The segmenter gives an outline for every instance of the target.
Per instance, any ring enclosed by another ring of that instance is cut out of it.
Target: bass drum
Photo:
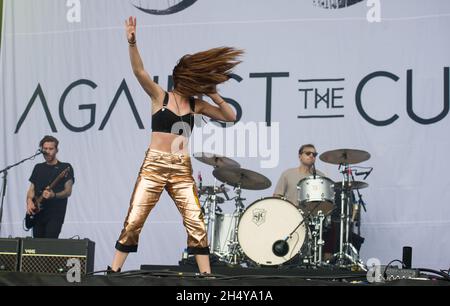
[[[283,199],[271,197],[269,198],[264,198],[253,203],[245,210],[240,219],[238,227],[238,240],[241,247],[246,256],[258,264],[263,265],[279,265],[284,263],[298,254],[305,240],[307,229],[301,213],[292,203]],[[291,237],[286,241],[288,245],[288,252],[283,256],[279,256],[275,254],[273,249],[274,243],[280,240],[284,241],[292,232]]]

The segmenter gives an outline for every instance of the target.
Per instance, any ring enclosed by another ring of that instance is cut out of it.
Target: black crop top
[[[177,123],[180,124],[180,120],[181,121],[190,126],[190,131],[192,131],[194,124],[195,98],[191,97],[189,99],[190,107],[192,112],[182,116],[179,116],[167,108],[169,97],[166,91],[163,103],[163,107],[154,114],[152,116],[152,131],[157,132],[172,133],[178,135],[183,135],[183,127],[180,126],[179,130],[173,132],[172,129],[173,125]]]

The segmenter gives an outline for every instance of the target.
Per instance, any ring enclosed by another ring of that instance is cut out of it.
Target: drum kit
[[[373,168],[353,166],[370,158],[370,153],[361,150],[347,149],[338,149],[323,153],[318,157],[324,162],[338,165],[343,180],[337,182],[315,173],[300,180],[297,185],[298,195],[298,206],[283,198],[269,197],[260,199],[245,207],[241,190],[263,190],[269,188],[272,184],[268,178],[261,174],[251,170],[241,168],[239,163],[227,157],[208,153],[194,154],[196,159],[213,167],[214,185],[203,186],[200,173],[198,191],[202,204],[210,244],[211,254],[226,264],[237,265],[276,266],[286,264],[295,258],[299,260],[298,264],[313,267],[332,265],[340,267],[352,267],[357,266],[364,270],[366,266],[359,260],[359,251],[352,243],[351,235],[355,230],[360,231],[359,215],[361,206],[365,209],[365,205],[359,190],[368,187],[367,183],[355,180],[354,176],[365,175],[364,180],[371,172]],[[339,217],[339,250],[325,261],[323,255],[325,220],[330,220],[332,214]],[[230,214],[223,213],[221,206],[230,201],[234,201],[234,211]],[[230,197],[231,187],[235,195]],[[359,200],[353,195],[356,190]]]

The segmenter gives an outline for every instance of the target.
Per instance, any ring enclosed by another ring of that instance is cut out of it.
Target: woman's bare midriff
[[[161,132],[152,132],[151,137],[151,142],[149,148],[150,149],[171,153],[183,153],[188,154],[188,138],[174,134]]]

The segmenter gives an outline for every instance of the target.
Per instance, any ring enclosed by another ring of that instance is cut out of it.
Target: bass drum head
[[[238,227],[238,237],[239,243],[246,256],[255,262],[261,265],[280,265],[292,258],[297,254],[305,241],[306,233],[306,227],[300,212],[293,204],[288,201],[278,198],[264,198],[253,203],[245,210],[240,219]],[[289,247],[288,253],[281,257],[274,254],[273,250],[273,246],[276,241],[286,239],[296,227],[298,227],[287,242]]]

